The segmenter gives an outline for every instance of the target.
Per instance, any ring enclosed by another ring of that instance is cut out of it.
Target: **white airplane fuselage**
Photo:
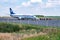
[[[37,16],[31,15],[19,15],[18,13],[18,15],[13,12],[11,8],[10,9],[10,16],[15,18],[22,19],[34,19],[35,20],[40,18],[35,17]]]

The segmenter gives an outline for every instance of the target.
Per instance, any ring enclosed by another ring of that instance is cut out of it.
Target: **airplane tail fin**
[[[15,14],[11,8],[10,9],[10,14]]]

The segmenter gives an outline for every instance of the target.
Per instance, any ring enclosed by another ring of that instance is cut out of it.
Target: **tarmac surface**
[[[29,24],[39,25],[46,26],[53,26],[57,27],[60,26],[60,20],[19,20],[16,18],[10,18],[6,17],[8,18],[0,18],[0,22],[5,22],[16,23]]]

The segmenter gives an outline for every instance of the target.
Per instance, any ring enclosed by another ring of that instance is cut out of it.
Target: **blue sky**
[[[0,16],[9,16],[10,12],[9,14],[9,8],[12,8],[15,13],[18,14],[25,14],[26,16],[26,14],[39,15],[52,16],[60,16],[60,0],[0,0]]]

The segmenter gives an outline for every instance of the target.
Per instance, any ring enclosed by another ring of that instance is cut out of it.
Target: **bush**
[[[15,24],[5,23],[0,23],[0,32],[16,32],[20,30],[20,29],[19,25]]]

